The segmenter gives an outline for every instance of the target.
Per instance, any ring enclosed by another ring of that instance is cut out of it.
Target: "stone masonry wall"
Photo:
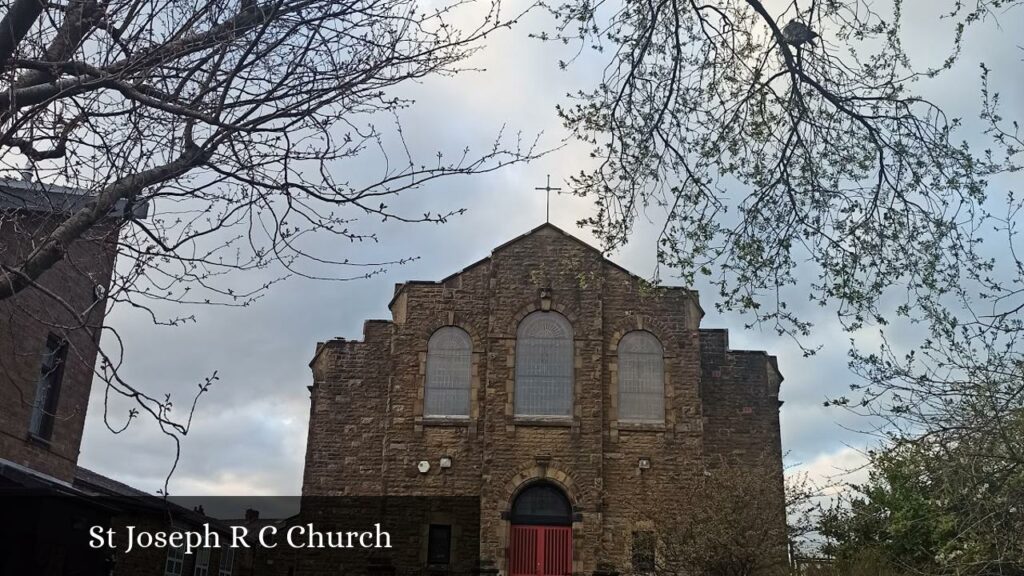
[[[314,379],[303,494],[354,494],[479,495],[481,508],[480,563],[505,573],[509,526],[506,515],[517,492],[540,479],[561,486],[573,504],[574,574],[590,574],[607,566],[629,574],[633,532],[651,529],[651,517],[704,472],[708,458],[724,454],[751,455],[766,446],[778,455],[778,373],[767,354],[728,351],[723,332],[699,330],[701,310],[694,292],[681,288],[653,288],[602,257],[599,252],[548,224],[496,249],[487,258],[440,282],[410,282],[399,286],[391,305],[393,321],[368,321],[362,342],[335,340],[319,345],[312,366]],[[574,327],[574,400],[572,417],[560,422],[530,420],[513,415],[517,324],[530,312],[548,309],[563,314]],[[469,419],[430,419],[422,414],[427,339],[439,326],[459,326],[472,336],[472,401]],[[665,422],[659,424],[622,422],[617,415],[617,344],[631,330],[648,330],[660,340],[665,352]],[[451,469],[438,466],[441,456],[452,458]],[[432,467],[422,474],[415,465],[425,459]]]

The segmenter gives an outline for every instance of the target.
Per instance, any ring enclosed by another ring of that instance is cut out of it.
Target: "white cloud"
[[[122,376],[157,397],[170,391],[181,406],[204,377],[217,370],[221,379],[201,405],[174,481],[172,494],[296,493],[301,482],[308,407],[309,362],[316,342],[339,336],[358,339],[364,318],[387,318],[387,302],[394,283],[414,279],[439,279],[488,254],[491,248],[544,221],[544,194],[535,190],[549,172],[556,183],[587,166],[586,149],[574,144],[530,164],[478,177],[445,180],[400,200],[403,207],[468,208],[468,213],[443,226],[378,225],[380,244],[354,245],[321,238],[319,247],[328,254],[373,259],[420,256],[419,260],[367,281],[339,283],[292,280],[274,287],[267,297],[246,309],[196,308],[198,323],[179,328],[154,327],[144,315],[124,308],[107,319],[125,341],[127,360]],[[458,153],[465,146],[484,151],[504,123],[507,132],[544,133],[543,146],[556,146],[565,136],[553,108],[568,92],[593,86],[600,71],[597,59],[584,60],[562,73],[556,65],[566,47],[526,38],[549,21],[539,13],[518,27],[497,34],[470,64],[487,69],[450,78],[430,78],[410,91],[418,103],[404,115],[405,132],[417,155],[429,158],[436,148]],[[846,479],[862,478],[863,455],[851,446],[866,444],[867,438],[844,428],[859,424],[849,413],[822,407],[824,398],[842,393],[853,379],[845,364],[847,337],[824,310],[803,302],[798,310],[816,319],[816,340],[828,344],[819,355],[806,359],[794,345],[769,331],[742,332],[744,318],[714,313],[714,291],[703,290],[707,326],[731,328],[733,346],[767,350],[778,355],[784,376],[782,422],[784,448],[816,479],[838,478],[841,472],[858,469]],[[148,491],[161,486],[172,457],[169,442],[152,423],[138,422],[131,432],[114,437],[102,424],[102,390],[94,390],[81,457],[81,464]],[[1020,66],[1013,25],[1000,31],[990,24],[967,39],[972,47],[949,80],[939,86],[944,101],[958,107],[952,115],[975,118],[977,106],[977,62],[983,58],[1002,67],[1006,109],[1020,109],[1020,86],[1011,85]],[[612,259],[644,276],[653,273],[656,223],[638,223],[634,241]],[[566,196],[552,196],[552,222],[592,242],[588,233],[576,231],[575,221],[594,211],[588,200]],[[907,42],[925,54],[938,42],[927,22],[914,20]],[[352,165],[354,180],[374,164]]]
[[[836,450],[819,454],[807,462],[794,465],[787,470],[789,475],[805,474],[808,480],[814,485],[824,488],[823,495],[830,495],[836,494],[844,490],[847,485],[864,483],[868,478],[868,459],[864,451],[849,446],[845,446]]]

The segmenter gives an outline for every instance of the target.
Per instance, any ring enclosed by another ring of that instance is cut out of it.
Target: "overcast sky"
[[[389,317],[387,306],[395,283],[412,279],[437,280],[489,254],[492,248],[544,222],[544,195],[533,188],[543,185],[548,173],[557,184],[587,165],[586,149],[570,145],[530,164],[512,167],[492,174],[439,181],[402,199],[403,208],[466,207],[468,212],[444,225],[372,225],[382,241],[375,245],[357,245],[326,238],[319,247],[337,258],[367,259],[415,256],[419,259],[370,279],[341,283],[291,279],[276,286],[251,308],[196,308],[197,323],[173,328],[154,326],[147,316],[122,308],[107,318],[126,342],[124,376],[154,396],[171,393],[180,405],[193,394],[198,382],[216,370],[220,378],[199,407],[171,485],[172,494],[296,494],[300,491],[308,415],[309,367],[316,342],[336,337],[359,339],[364,319]],[[530,136],[540,133],[542,146],[557,146],[564,135],[553,109],[570,92],[595,85],[600,61],[587,58],[563,72],[556,64],[566,48],[527,38],[550,23],[540,13],[495,36],[471,63],[487,70],[425,81],[406,91],[418,101],[402,118],[412,149],[428,157],[438,149],[454,154],[466,146],[483,151],[502,127]],[[841,394],[855,380],[846,367],[847,338],[826,310],[808,309],[800,311],[816,323],[815,340],[825,346],[818,355],[805,359],[795,344],[768,331],[743,331],[743,319],[714,312],[714,291],[703,289],[704,327],[730,328],[732,348],[767,350],[778,356],[783,375],[781,425],[788,462],[822,477],[855,467],[862,461],[858,452],[872,440],[858,432],[866,424],[838,409],[823,407],[824,398]],[[972,126],[979,110],[978,73],[982,60],[992,68],[1007,111],[1024,110],[1020,39],[1024,10],[1017,10],[969,31],[966,52],[954,71],[929,85],[927,94]],[[103,425],[102,389],[95,388],[89,410],[80,464],[146,491],[160,489],[173,456],[173,444],[151,423],[141,418],[126,433],[114,436]],[[935,2],[921,0],[909,3],[905,42],[919,64],[938,64],[950,40],[946,29],[933,13]],[[655,263],[655,227],[641,222],[633,241],[611,259],[641,276],[651,276]],[[593,244],[593,238],[574,223],[594,210],[589,200],[564,196],[551,197],[551,222]],[[1001,197],[1012,183],[1000,182],[992,194]],[[123,418],[125,404],[115,404],[112,419]]]

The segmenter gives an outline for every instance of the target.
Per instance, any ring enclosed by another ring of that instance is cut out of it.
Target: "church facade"
[[[674,500],[708,470],[726,461],[782,467],[778,392],[782,379],[774,357],[762,352],[729,350],[727,331],[701,328],[702,311],[696,291],[675,287],[654,287],[603,257],[601,252],[548,223],[497,248],[486,258],[442,280],[400,283],[390,303],[391,319],[366,321],[362,341],[338,339],[318,344],[312,363],[311,411],[303,486],[303,496],[471,496],[479,499],[479,525],[471,528],[478,545],[469,559],[455,543],[461,529],[441,509],[424,525],[421,557],[424,567],[455,573],[469,569],[508,576],[648,572],[646,545],[656,515],[672,509]],[[778,522],[785,522],[780,485]]]

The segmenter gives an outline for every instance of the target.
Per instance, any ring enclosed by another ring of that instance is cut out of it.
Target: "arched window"
[[[619,419],[622,420],[664,422],[664,384],[663,351],[662,345],[654,335],[645,331],[632,331],[623,336],[618,345],[618,363]]]
[[[446,326],[435,331],[428,342],[424,411],[424,416],[451,416],[468,417],[470,413],[470,395],[472,342],[468,333],[458,327]]]
[[[521,492],[515,499],[511,507],[510,521],[514,524],[539,525],[572,525],[572,508],[568,499],[562,490],[551,484],[543,482],[530,485]]]
[[[555,312],[533,312],[520,323],[517,335],[516,354],[515,414],[522,416],[552,416],[571,417],[573,389],[573,336],[572,327],[566,318]]]

